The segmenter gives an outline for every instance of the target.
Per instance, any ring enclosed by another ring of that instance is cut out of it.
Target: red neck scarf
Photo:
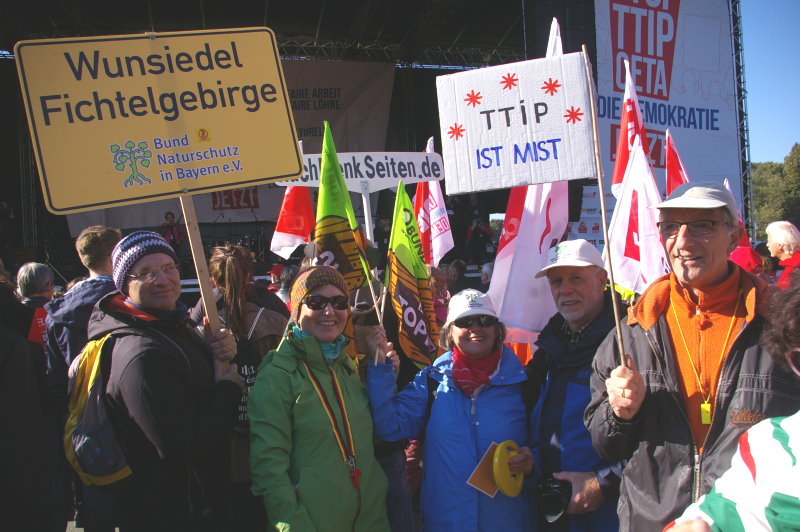
[[[452,374],[455,385],[463,391],[467,396],[472,397],[480,386],[488,384],[490,379],[491,375],[495,373],[499,365],[501,349],[497,348],[492,354],[487,357],[480,359],[470,359],[454,345],[453,350],[453,359]]]

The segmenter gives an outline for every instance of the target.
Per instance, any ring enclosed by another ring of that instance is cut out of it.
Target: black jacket
[[[199,513],[219,499],[221,491],[227,489],[226,465],[228,452],[225,446],[231,434],[241,392],[236,383],[225,381],[215,383],[210,353],[204,342],[181,313],[169,319],[156,319],[139,310],[123,305],[124,296],[115,291],[99,301],[88,324],[89,339],[95,339],[119,329],[131,328],[143,334],[120,336],[114,345],[107,389],[108,413],[133,475],[126,483],[121,524],[143,530],[189,530],[198,527],[192,521]]]
[[[612,332],[601,345],[594,361],[591,380],[592,398],[586,410],[584,421],[592,436],[593,444],[600,454],[613,461],[629,459],[623,477],[618,508],[621,530],[641,531],[660,530],[700,496],[709,491],[714,481],[729,468],[740,434],[762,419],[794,413],[800,406],[800,384],[776,363],[758,344],[765,321],[759,314],[738,331],[722,367],[712,420],[701,459],[697,455],[697,445],[692,435],[680,389],[677,364],[663,309],[653,311],[659,318],[647,331],[636,319],[623,323],[622,332],[626,351],[632,354],[648,391],[639,413],[631,421],[624,421],[614,415],[608,402],[605,380],[620,363],[615,336]],[[669,275],[653,283],[637,304],[653,304],[653,292],[669,290]],[[755,287],[744,293],[755,301]]]
[[[15,530],[38,531],[50,530],[48,497],[49,492],[44,425],[31,349],[35,344],[0,322],[0,414],[0,425],[4,433],[0,437],[0,530]]]

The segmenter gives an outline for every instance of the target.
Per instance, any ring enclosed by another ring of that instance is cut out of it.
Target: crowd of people
[[[363,288],[351,294],[336,268],[310,264],[271,269],[272,286],[254,282],[252,256],[241,246],[214,247],[208,264],[221,326],[213,331],[201,302],[191,309],[180,301],[180,273],[175,241],[145,230],[126,235],[101,225],[87,228],[76,238],[76,250],[89,275],[56,298],[53,271],[45,264],[27,263],[18,270],[15,284],[0,278],[0,416],[6,431],[0,441],[0,530],[64,531],[69,520],[88,530],[311,531],[512,531],[795,530],[800,516],[800,444],[800,272],[800,234],[790,221],[769,224],[766,256],[740,245],[743,233],[733,196],[719,184],[683,184],[658,206],[658,229],[672,272],[653,282],[630,306],[612,289],[603,255],[586,240],[563,241],[549,251],[546,265],[529,275],[546,279],[557,310],[539,335],[532,358],[521,357],[506,342],[506,327],[485,291],[493,271],[488,265],[472,287],[464,286],[463,262],[428,268],[439,326],[438,354],[427,366],[410,361],[396,341],[397,318],[388,304],[381,317]],[[64,448],[74,443],[66,430],[75,364],[88,341],[104,339],[101,403],[131,474],[106,484],[81,482]],[[473,204],[473,228],[463,241],[483,238],[482,212]],[[493,251],[484,243],[469,246],[478,258]]]

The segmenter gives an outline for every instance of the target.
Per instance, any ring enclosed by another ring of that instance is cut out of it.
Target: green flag
[[[404,353],[417,364],[427,366],[435,359],[437,353],[438,325],[435,318],[433,298],[413,207],[401,181],[397,191],[392,228],[389,243],[387,284],[389,297],[398,320],[398,337]]]
[[[314,242],[316,246],[316,263],[336,267],[344,278],[349,292],[364,285],[371,276],[364,252],[364,245],[352,206],[349,193],[346,187],[336,152],[329,124],[325,121],[319,189],[314,236]]]

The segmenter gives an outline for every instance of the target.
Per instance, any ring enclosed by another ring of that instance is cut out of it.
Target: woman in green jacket
[[[320,265],[299,273],[291,291],[292,318],[280,346],[267,355],[261,365],[248,399],[251,444],[250,459],[253,493],[262,496],[270,522],[278,531],[352,531],[377,532],[389,530],[385,502],[387,481],[373,454],[373,427],[367,397],[359,378],[356,362],[345,351],[346,341],[342,333],[349,318],[349,304],[344,280],[336,269]]]

